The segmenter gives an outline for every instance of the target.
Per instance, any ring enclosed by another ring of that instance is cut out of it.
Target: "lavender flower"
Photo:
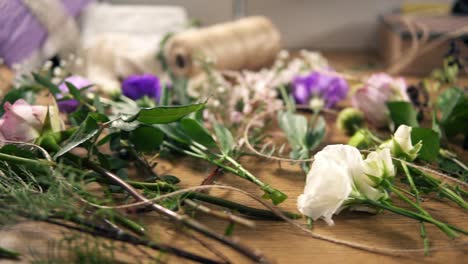
[[[81,89],[92,84],[90,81],[80,76],[71,76],[67,78],[66,78],[63,83],[59,85],[59,88],[62,93],[69,93],[69,90],[65,82],[67,82],[73,84],[77,89]],[[70,100],[66,100],[58,101],[58,106],[60,111],[62,112],[69,113],[73,112],[78,108],[79,104],[78,100],[72,99],[68,99]],[[60,94],[56,96],[59,99],[63,97],[64,96]]]
[[[298,104],[306,105],[312,103],[316,104],[319,99],[326,108],[330,108],[340,101],[346,98],[349,88],[347,82],[342,78],[318,72],[312,72],[310,75],[296,77],[293,82],[293,96]]]
[[[124,81],[122,85],[122,94],[134,100],[136,100],[146,96],[155,100],[158,101],[161,95],[161,87],[159,79],[155,76],[150,74],[146,74],[142,75],[134,75],[130,76],[126,79]]]

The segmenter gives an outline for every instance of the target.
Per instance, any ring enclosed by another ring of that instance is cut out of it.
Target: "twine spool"
[[[280,39],[280,34],[277,28],[273,25],[271,21],[264,17],[257,16],[238,20],[234,22],[220,24],[200,29],[194,29],[179,33],[169,40],[165,53],[171,70],[178,76],[190,76],[194,75],[200,71],[199,66],[193,61],[197,58],[208,58],[213,61],[215,68],[222,70],[238,70],[242,69],[257,70],[273,62],[281,48]]]

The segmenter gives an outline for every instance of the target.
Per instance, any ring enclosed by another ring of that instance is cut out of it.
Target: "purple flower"
[[[133,75],[124,80],[122,86],[122,94],[134,100],[140,99],[145,96],[152,98],[157,101],[161,95],[161,87],[159,79],[155,76],[150,74],[146,74],[142,75]]]
[[[293,93],[296,103],[304,105],[308,105],[311,101],[313,99],[317,98],[323,100],[326,108],[330,108],[340,101],[346,98],[349,88],[347,82],[342,78],[328,74],[317,72],[312,72],[310,75],[296,77],[293,81]]]
[[[92,83],[88,80],[80,76],[70,76],[65,79],[63,83],[59,85],[59,88],[62,93],[69,93],[69,90],[65,82],[67,82],[73,84],[77,89],[81,89],[90,85],[92,85]],[[58,106],[60,111],[62,112],[69,113],[73,112],[78,108],[79,104],[79,102],[75,99],[70,99],[68,100],[58,101]],[[59,99],[63,97],[64,96],[60,94],[56,96]]]

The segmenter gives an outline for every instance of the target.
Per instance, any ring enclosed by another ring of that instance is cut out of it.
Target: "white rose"
[[[301,213],[310,217],[314,220],[321,218],[326,221],[328,225],[333,225],[332,215],[340,211],[343,204],[348,198],[352,191],[352,181],[346,168],[341,166],[332,160],[321,159],[319,160],[315,160],[310,171],[307,176],[306,185],[303,194],[298,197],[298,209]]]
[[[343,145],[329,145],[315,155],[313,164],[307,176],[304,192],[298,199],[298,209],[301,213],[310,217],[315,220],[321,218],[325,220],[329,225],[333,225],[332,216],[340,211],[345,207],[345,203],[353,191],[353,179],[354,175],[363,174],[363,161],[360,153],[358,149],[351,146]]]
[[[355,147],[348,145],[337,144],[331,145],[326,146],[323,150],[317,153],[314,157],[315,161],[319,159],[328,159],[334,161],[342,167],[346,167],[348,171],[352,177],[363,174],[363,161],[362,156],[359,150]]]

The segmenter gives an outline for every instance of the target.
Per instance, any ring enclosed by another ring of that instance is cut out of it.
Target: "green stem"
[[[459,228],[455,228],[452,226],[439,221],[429,216],[410,211],[403,208],[397,207],[385,202],[379,202],[368,199],[361,200],[361,201],[375,207],[387,210],[392,212],[398,214],[412,218],[416,220],[427,222],[435,225],[449,237],[452,238],[459,237],[454,231],[455,230],[462,233],[466,235],[468,234],[467,232]]]
[[[15,156],[3,153],[0,153],[0,160],[22,164],[26,165],[39,166],[51,166],[55,165],[55,163],[50,161],[38,159],[31,159]]]
[[[187,198],[193,199],[201,201],[226,208],[236,211],[241,214],[252,217],[265,219],[272,220],[281,220],[281,218],[276,215],[272,212],[267,210],[259,209],[247,206],[227,200],[202,193],[198,192],[187,192]],[[180,190],[180,188],[176,186],[163,182],[150,183],[127,180],[126,182],[136,188],[141,189],[146,189],[150,190],[166,192],[170,192]],[[299,214],[291,213],[293,212],[282,211],[283,214],[289,218],[293,219],[297,219],[301,217]]]
[[[451,200],[457,204],[464,209],[468,210],[468,203],[459,195],[452,190],[453,189],[457,190],[456,189],[456,187],[448,186],[445,184],[440,180],[420,170],[415,168],[411,168],[412,171],[418,173],[418,175],[423,177],[425,181],[433,187],[437,188],[440,192],[442,195]]]
[[[422,208],[420,202],[421,202],[418,189],[417,188],[415,184],[412,176],[406,164],[402,162],[400,162],[406,176],[411,187],[411,188],[416,200],[416,204],[413,205],[413,207],[417,208],[420,212],[428,216],[430,216],[430,215],[427,211]],[[427,233],[423,221],[421,221],[420,224],[420,233],[421,237],[423,240],[425,255],[429,255],[429,241],[427,237]],[[411,201],[410,205],[411,204],[413,204],[411,200],[407,199],[407,201]],[[407,197],[405,196],[402,194],[403,197]]]
[[[21,254],[15,251],[11,250],[1,247],[0,248],[0,259],[2,258],[15,259],[19,259],[20,255]]]
[[[260,187],[266,193],[265,197],[271,199],[274,204],[276,205],[284,201],[287,197],[287,195],[265,183],[253,175],[234,159],[232,157],[225,155],[220,155],[211,153],[208,155],[201,150],[195,145],[189,145],[190,150],[183,149],[169,142],[165,141],[164,144],[168,147],[179,152],[189,155],[193,157],[199,158],[211,163],[225,170],[252,182]],[[232,167],[223,163],[224,159],[225,160],[229,161],[235,168]]]

